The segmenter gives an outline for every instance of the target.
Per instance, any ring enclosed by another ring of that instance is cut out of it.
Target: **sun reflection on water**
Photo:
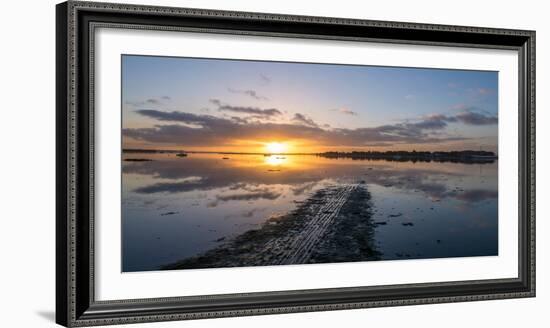
[[[276,155],[271,155],[269,156],[265,156],[264,159],[265,163],[272,166],[279,166],[283,164],[287,164],[288,160],[286,156]]]

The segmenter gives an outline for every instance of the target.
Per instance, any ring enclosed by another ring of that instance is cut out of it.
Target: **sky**
[[[123,148],[176,149],[194,151],[271,152],[305,153],[326,151],[377,150],[485,150],[497,152],[498,110],[498,72],[307,63],[301,63],[122,55],[122,68]]]

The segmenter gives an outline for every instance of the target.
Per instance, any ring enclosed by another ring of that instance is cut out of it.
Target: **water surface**
[[[123,271],[155,270],[164,265],[203,253],[250,229],[258,229],[271,217],[289,212],[315,192],[328,186],[355,183],[365,184],[371,194],[372,220],[377,223],[375,241],[382,260],[414,258],[428,258],[466,256],[489,256],[498,254],[498,231],[497,162],[489,164],[438,163],[432,162],[403,162],[379,160],[328,159],[312,155],[250,155],[190,154],[186,157],[178,157],[172,153],[157,154],[125,153],[122,159],[148,159],[152,161],[135,162],[123,161],[122,191]]]

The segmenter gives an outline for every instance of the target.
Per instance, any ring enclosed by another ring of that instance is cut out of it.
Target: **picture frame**
[[[515,298],[535,296],[535,31],[426,24],[224,11],[75,1],[57,4],[56,48],[56,323],[65,326],[86,326],[301,312]],[[518,276],[513,278],[344,287],[199,295],[107,300],[96,300],[96,233],[94,200],[97,196],[94,182],[96,147],[95,141],[94,86],[95,33],[99,27],[136,30],[179,31],[265,37],[397,44],[403,46],[431,46],[435,47],[510,50],[517,53],[518,61],[518,229]]]

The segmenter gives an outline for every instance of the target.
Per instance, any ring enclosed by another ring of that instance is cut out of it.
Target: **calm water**
[[[123,271],[155,270],[160,266],[199,254],[216,246],[231,237],[252,229],[258,229],[271,216],[286,213],[317,190],[333,184],[365,182],[371,194],[375,222],[387,222],[376,227],[375,240],[383,259],[394,259],[498,255],[498,231],[497,164],[472,164],[371,161],[344,159],[329,159],[308,155],[263,156],[257,155],[190,154],[183,159],[171,154],[124,154],[124,158],[153,159],[147,162],[123,162],[122,197]]]

